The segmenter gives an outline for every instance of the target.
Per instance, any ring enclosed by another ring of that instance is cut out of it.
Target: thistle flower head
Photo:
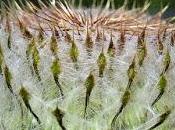
[[[114,8],[115,1],[108,0],[106,4],[101,0],[101,5],[88,8],[84,8],[81,6],[76,7],[71,4],[71,1],[62,1],[55,0],[46,2],[42,0],[33,2],[24,0],[25,4],[21,1],[14,1],[6,5],[2,1],[2,6],[0,18],[0,97],[2,100],[0,106],[0,129],[5,130],[35,129],[56,130],[58,129],[67,130],[106,130],[110,129],[112,130],[135,129],[139,130],[156,129],[174,130],[174,107],[175,109],[174,97],[175,93],[174,88],[174,69],[175,57],[174,53],[175,29],[171,19],[166,20],[161,17],[166,8],[162,10],[153,16],[146,11],[151,7],[151,3],[147,3],[143,8],[127,10],[125,6],[129,4],[124,1],[124,6],[120,8]]]

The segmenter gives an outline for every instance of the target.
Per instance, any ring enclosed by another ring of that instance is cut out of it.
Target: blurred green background
[[[161,10],[163,8],[167,5],[169,5],[169,7],[166,12],[165,12],[163,16],[164,18],[168,17],[175,16],[175,0],[109,0],[112,1],[113,5],[111,3],[111,8],[117,8],[121,7],[125,2],[126,4],[126,8],[128,9],[132,9],[134,6],[134,8],[143,7],[144,3],[146,2],[146,3],[150,2],[151,5],[150,6],[148,10],[148,11],[150,14],[154,14]],[[94,3],[97,6],[101,4],[102,4],[104,7],[108,0],[67,0],[71,3],[74,3],[74,6],[78,6],[80,4],[85,7],[91,7]],[[25,1],[30,1],[36,5],[39,6],[38,1],[36,0],[16,0],[20,5],[23,4],[25,5]],[[2,5],[2,1],[8,5],[14,1],[15,0],[0,0]],[[49,2],[52,0],[40,0],[47,5],[49,5]],[[64,2],[66,0],[61,0],[62,1]],[[60,1],[60,0],[56,0],[56,1]]]

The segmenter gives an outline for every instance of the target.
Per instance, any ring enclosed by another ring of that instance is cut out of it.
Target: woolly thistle
[[[8,6],[2,6],[0,26],[0,93],[0,129],[3,130],[153,130],[175,130],[174,119],[175,113],[174,109],[175,105],[175,91],[174,87],[175,67],[175,50],[174,45],[175,39],[174,26],[170,19],[166,20],[160,19],[164,9],[156,15],[151,16],[146,13],[149,3],[148,3],[141,9],[134,9],[129,11],[122,7],[118,9],[110,9],[110,0],[104,8],[98,7],[82,9],[82,7],[76,8],[70,5],[69,2],[63,2],[51,3],[48,7],[40,1],[40,9],[30,2],[26,1],[26,6],[21,7],[14,1]]]

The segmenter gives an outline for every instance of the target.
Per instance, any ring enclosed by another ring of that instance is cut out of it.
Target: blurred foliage
[[[67,0],[68,1],[76,7],[78,7],[80,5],[84,7],[91,7],[93,5],[97,6],[101,5],[105,6],[108,1],[111,1],[110,7],[113,8],[118,8],[125,4],[127,9],[138,8],[142,8],[145,4],[150,2],[150,6],[148,10],[150,14],[154,14],[158,12],[166,6],[168,5],[169,7],[165,13],[165,17],[174,16],[175,14],[175,0]],[[40,7],[38,0],[0,0],[2,7],[2,1],[6,4],[8,5],[14,2],[14,1],[18,1],[17,2],[20,6],[25,5],[26,5],[26,1],[30,1],[37,6]],[[43,3],[49,6],[50,2],[54,0],[42,0],[41,0]],[[56,1],[60,1],[64,2],[66,0],[55,0]]]

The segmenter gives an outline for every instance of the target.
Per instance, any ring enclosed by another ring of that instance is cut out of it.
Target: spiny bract
[[[175,85],[174,81],[175,73],[175,50],[174,46],[175,38],[174,25],[161,19],[161,12],[154,16],[150,16],[145,13],[149,3],[142,9],[129,11],[122,8],[115,10],[110,8],[110,0],[104,8],[98,7],[87,9],[71,7],[68,2],[52,4],[49,7],[40,2],[41,8],[37,7],[30,2],[26,2],[28,6],[20,7],[15,1],[9,6],[4,5],[1,12],[0,31],[0,129],[3,130],[150,130],[154,129],[159,130],[175,130],[175,113],[174,109],[175,105]]]

